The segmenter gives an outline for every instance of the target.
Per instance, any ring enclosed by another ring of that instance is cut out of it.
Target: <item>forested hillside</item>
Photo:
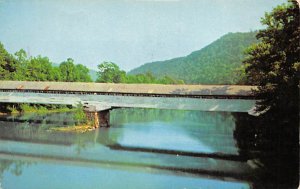
[[[153,73],[155,76],[160,77],[167,75],[176,79],[180,79],[187,83],[214,84],[234,84],[239,81],[243,72],[241,69],[242,62],[245,56],[244,53],[245,49],[252,44],[257,42],[256,37],[255,39],[256,32],[250,32],[246,33],[230,33],[223,36],[209,45],[200,50],[196,51],[185,57],[174,58],[170,60],[154,62],[145,64],[129,72],[129,74],[137,74],[149,72]]]
[[[98,77],[96,81],[96,82],[107,83],[137,83],[158,84],[183,84],[185,83],[181,80],[177,80],[165,75],[161,77],[157,78],[158,77],[154,77],[152,73],[148,72],[144,74],[128,75],[125,71],[120,69],[120,67],[116,64],[112,62],[104,62],[98,65],[98,67],[99,71],[97,73]]]

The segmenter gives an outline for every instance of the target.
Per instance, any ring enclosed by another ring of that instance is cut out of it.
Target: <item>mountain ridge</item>
[[[245,58],[244,50],[252,44],[257,43],[256,32],[237,32],[235,33],[228,33],[201,49],[192,52],[186,56],[173,58],[168,60],[151,62],[147,63],[128,72],[130,74],[135,75],[150,72],[154,74],[155,76],[160,77],[167,75],[177,79],[181,79],[185,81],[185,83],[196,84],[236,84],[239,78],[237,78],[236,71],[242,64],[242,60]]]

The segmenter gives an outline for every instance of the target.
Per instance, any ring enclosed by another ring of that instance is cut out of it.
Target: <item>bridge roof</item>
[[[228,96],[252,96],[251,90],[258,88],[254,86],[234,85],[174,85],[152,84],[126,84],[104,83],[94,83],[72,82],[47,82],[25,81],[0,81],[0,90],[28,90],[51,91],[65,91],[84,92],[113,93],[136,94],[150,94],[173,95],[205,95]]]

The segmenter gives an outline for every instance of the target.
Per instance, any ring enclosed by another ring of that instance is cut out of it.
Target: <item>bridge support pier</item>
[[[110,109],[106,109],[99,111],[94,110],[96,109],[90,110],[92,109],[86,109],[85,112],[87,117],[90,122],[92,122],[95,128],[102,127],[109,127],[110,125]]]
[[[86,103],[85,102],[83,108],[86,114],[89,121],[93,122],[94,127],[96,128],[101,127],[109,127],[109,117],[110,119],[109,111],[113,108],[109,107],[97,106],[92,104]]]
[[[105,110],[97,112],[98,125],[101,127],[109,127],[110,125],[110,110]]]

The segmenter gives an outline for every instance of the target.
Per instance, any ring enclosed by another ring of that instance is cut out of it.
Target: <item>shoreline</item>
[[[48,131],[55,132],[74,133],[84,133],[86,132],[95,130],[97,128],[94,126],[92,126],[88,124],[84,124],[82,125],[78,125],[62,127],[55,127],[48,129]]]

